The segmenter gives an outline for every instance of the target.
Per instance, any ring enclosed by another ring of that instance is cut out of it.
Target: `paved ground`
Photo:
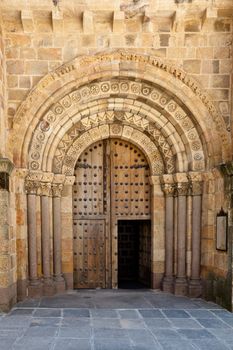
[[[233,349],[233,315],[215,304],[198,299],[189,299],[155,291],[143,290],[128,291],[124,290],[96,290],[94,291],[76,291],[53,297],[46,297],[36,300],[28,300],[17,305],[9,314],[0,315],[0,349],[45,350],[130,350],[175,349],[179,350],[198,349],[218,350]]]

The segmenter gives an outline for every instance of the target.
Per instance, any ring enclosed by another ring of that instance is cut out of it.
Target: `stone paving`
[[[180,297],[156,291],[144,290],[87,290],[83,291],[74,291],[58,296],[27,300],[16,305],[9,314],[1,314],[0,319],[0,350],[18,349],[27,350],[48,350],[147,350],[158,349],[163,350],[175,349],[179,350],[198,349],[207,349],[216,350],[233,349],[233,314],[221,308],[216,304],[199,299],[191,299],[184,297]]]

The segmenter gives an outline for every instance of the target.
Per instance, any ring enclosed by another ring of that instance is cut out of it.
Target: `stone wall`
[[[210,2],[201,0],[186,1],[170,0],[162,1],[154,0],[134,3],[133,1],[103,1],[90,0],[85,4],[77,5],[77,1],[61,1],[60,8],[47,1],[30,1],[30,7],[20,1],[13,0],[10,8],[5,0],[2,3],[4,39],[1,31],[0,36],[0,156],[6,156],[12,159],[12,145],[4,141],[6,128],[12,129],[17,109],[41,78],[54,69],[80,55],[92,55],[98,52],[106,52],[118,49],[132,49],[136,52],[151,54],[184,70],[199,83],[201,88],[208,93],[219,110],[224,119],[230,142],[232,101],[232,33],[233,27],[232,18],[233,8],[232,1],[214,1],[215,6],[211,7]],[[205,296],[229,307],[229,299],[231,295],[230,274],[231,256],[229,252],[216,252],[216,216],[221,207],[227,210],[229,203],[225,194],[223,177],[217,169],[205,175],[205,184],[203,200],[202,239],[202,274],[206,287]],[[28,272],[27,253],[27,216],[24,183],[25,173],[15,172],[10,187],[11,195],[7,195],[8,205],[11,209],[8,225],[9,233],[8,237],[10,266],[8,272],[11,279],[7,286],[12,285],[18,280],[18,299],[25,298]],[[63,269],[70,288],[72,287],[72,233],[67,230],[62,240],[63,254]],[[62,200],[62,220],[64,227],[71,227],[70,200],[71,190],[70,186],[66,186]],[[191,268],[191,209],[189,205],[187,268],[189,272]],[[37,209],[38,258],[41,254],[40,239],[40,213]],[[7,99],[6,111],[4,115],[4,76],[6,72],[6,93]],[[162,262],[154,267],[157,273],[162,273],[164,267]],[[227,293],[224,297],[220,292],[223,285]],[[39,258],[38,275],[41,276],[41,262]],[[163,236],[157,246],[164,246]]]
[[[3,156],[5,151],[5,115],[4,115],[6,104],[5,98],[6,90],[5,92],[6,87],[5,66],[4,41],[2,29],[2,24],[0,21],[0,140],[1,138],[0,147],[0,156]]]
[[[67,7],[66,1],[59,12],[57,8],[43,11],[29,10],[5,10],[3,24],[5,35],[8,93],[8,119],[12,122],[17,108],[37,82],[48,72],[79,55],[92,54],[98,51],[121,48],[134,48],[138,51],[150,52],[182,68],[198,81],[201,85],[212,97],[225,119],[226,126],[230,131],[230,100],[231,96],[230,83],[232,64],[231,52],[232,40],[232,21],[229,11],[206,8],[202,5],[192,10],[191,4],[175,5],[163,5],[154,12],[149,12],[147,7],[138,12],[133,11],[129,5],[119,7],[118,11],[108,9],[104,12],[94,8],[92,3],[93,12],[80,7],[75,10]]]
[[[201,260],[202,268],[202,276],[204,287],[204,295],[207,299],[212,300],[220,304],[229,309],[231,309],[232,282],[231,264],[232,258],[232,252],[231,243],[232,245],[231,228],[232,225],[230,221],[231,214],[229,198],[229,193],[226,188],[223,175],[219,170],[215,170],[211,173],[208,173],[205,180],[203,200],[202,234],[202,262]],[[221,210],[222,207],[227,212],[229,217],[228,222],[228,235],[227,252],[218,250],[216,248],[216,221],[217,215]]]

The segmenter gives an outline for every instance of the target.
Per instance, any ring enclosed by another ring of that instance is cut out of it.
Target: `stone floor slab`
[[[35,317],[61,317],[62,310],[60,309],[54,309],[48,308],[50,309],[36,309],[33,315]]]
[[[72,338],[83,339],[87,339],[91,338],[92,334],[92,332],[91,327],[87,328],[69,327],[61,327],[59,330],[58,336],[62,338]]]
[[[118,311],[120,318],[125,319],[137,319],[141,317],[137,310],[118,310]]]
[[[94,349],[97,350],[131,350],[132,348],[132,346],[129,339],[96,339],[94,343]]]
[[[19,341],[15,342],[12,349],[17,350],[24,350],[28,349],[33,350],[51,350],[54,343],[54,338],[50,337],[42,336],[35,337],[25,336],[21,338],[20,337]]]
[[[157,291],[143,290],[84,290],[68,292],[63,295],[51,297],[44,297],[37,300],[34,299],[19,303],[8,315],[4,314],[0,316],[0,350],[41,350],[71,350],[75,349],[80,350],[152,350],[156,349],[161,350],[177,349],[182,350],[198,350],[209,349],[218,350],[233,349],[233,315],[215,304],[198,299],[191,299]]]
[[[139,310],[139,312],[143,318],[163,318],[164,316],[160,310],[149,309],[145,309],[143,310]]]
[[[92,309],[91,311],[90,309],[91,316],[95,318],[118,318],[118,314],[117,314],[116,310],[108,309]]]
[[[79,339],[77,343],[77,339],[73,339],[65,338],[63,339],[56,339],[54,350],[90,350],[94,349],[92,348],[90,340],[84,339]]]

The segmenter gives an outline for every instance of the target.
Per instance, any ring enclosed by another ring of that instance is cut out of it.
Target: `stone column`
[[[175,287],[174,291],[176,295],[187,295],[187,288],[186,265],[186,244],[187,236],[186,238],[187,228],[187,196],[189,188],[189,183],[185,173],[180,173],[175,175],[176,186],[177,196],[177,207],[178,205],[177,212],[177,251],[178,255],[177,260],[177,274],[175,282]]]
[[[11,248],[11,239],[9,230],[10,222],[10,217],[9,213],[10,207],[10,197],[9,192],[10,188],[9,181],[10,175],[13,169],[13,165],[9,159],[4,158],[0,158],[0,310],[4,311],[8,311],[12,305],[16,302],[16,284],[13,277],[13,270],[11,266],[11,250],[13,246]]]
[[[201,252],[201,223],[202,201],[202,188],[203,186],[201,174],[195,173],[189,173],[189,178],[191,182],[192,207],[192,249],[191,272],[191,276],[189,284],[189,295],[192,297],[200,297],[202,293],[202,289],[200,277]]]
[[[28,236],[28,262],[29,278],[28,295],[31,297],[41,296],[41,284],[38,278],[37,265],[37,245],[36,222],[36,199],[38,191],[39,185],[38,181],[34,181],[26,179],[25,185],[27,196],[27,214]]]
[[[62,265],[61,242],[61,195],[63,187],[63,185],[61,184],[53,184],[52,186],[53,204],[53,251],[54,253],[53,257],[54,273],[54,277],[56,292],[63,292],[65,289],[65,281],[62,274]]]
[[[164,175],[162,179],[163,183],[162,184],[162,188],[165,195],[165,275],[163,280],[163,284],[162,286],[164,291],[168,292],[173,293],[174,289],[174,196],[175,186],[173,182],[173,178],[172,175]]]
[[[62,270],[63,274],[66,284],[66,289],[73,289],[73,275],[74,271],[73,258],[74,251],[73,253],[73,202],[72,200],[73,184],[75,180],[75,176],[66,176],[64,180],[64,185],[62,193],[61,202],[62,238],[61,236],[62,245],[62,249],[63,248],[61,253],[62,257]]]
[[[51,274],[50,250],[50,239],[51,235],[50,216],[50,208],[49,204],[51,193],[51,183],[41,183],[40,187],[41,201],[41,228],[42,250],[42,261],[43,283],[43,295],[54,295],[54,287],[53,280]]]
[[[154,289],[161,289],[162,285],[162,281],[164,276],[164,230],[163,232],[164,224],[164,197],[161,188],[160,176],[156,175],[152,175],[150,178],[151,190],[151,287]]]

